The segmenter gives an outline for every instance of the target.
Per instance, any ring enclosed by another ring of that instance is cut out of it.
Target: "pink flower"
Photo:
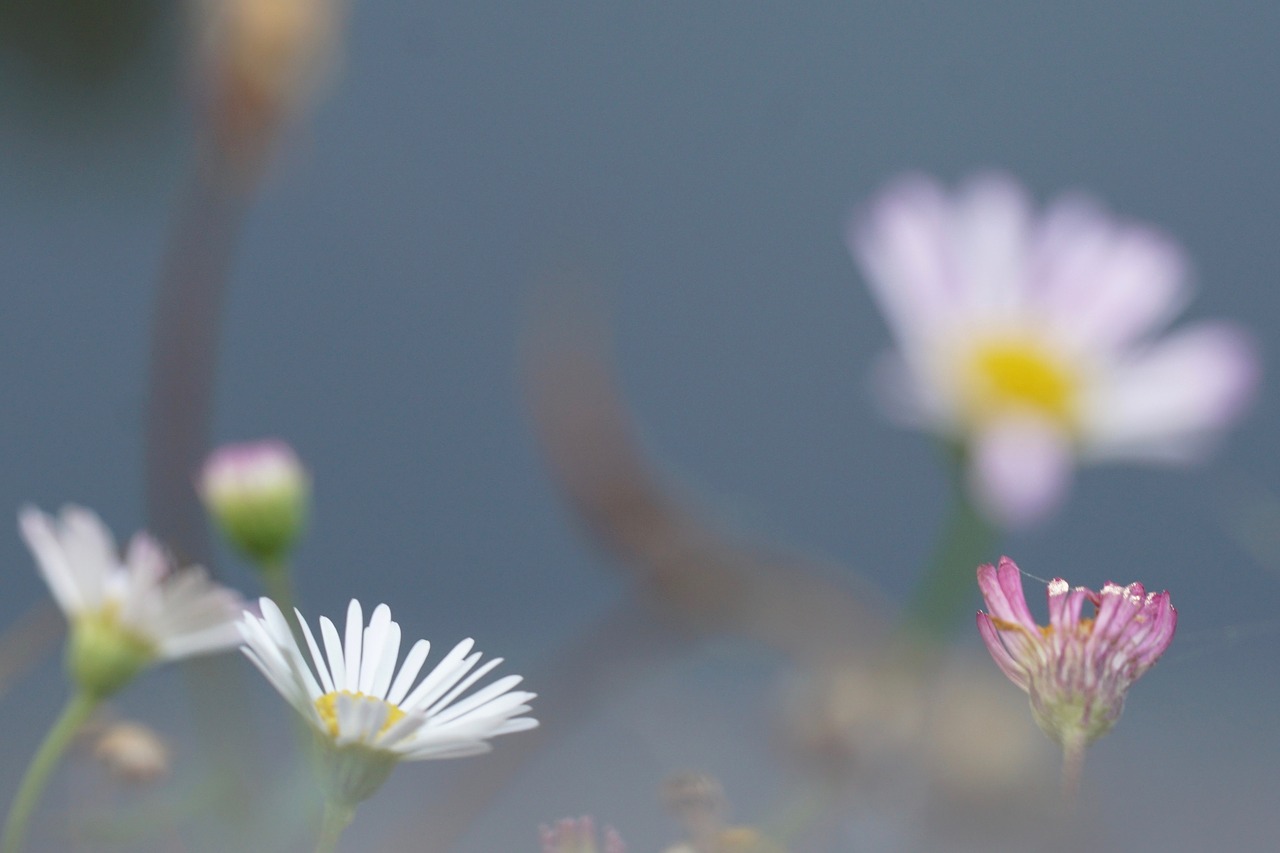
[[[1041,213],[1013,178],[997,174],[974,177],[952,195],[924,175],[900,178],[856,218],[847,241],[895,337],[896,350],[883,364],[878,379],[893,414],[901,421],[936,433],[965,447],[971,490],[992,520],[1011,526],[1041,519],[1062,502],[1076,462],[1124,459],[1185,463],[1202,455],[1215,434],[1234,421],[1254,394],[1259,362],[1247,337],[1233,325],[1198,322],[1157,340],[1156,334],[1177,315],[1189,297],[1186,261],[1180,248],[1166,236],[1146,226],[1118,220],[1086,197],[1061,197]]]
[[[1048,584],[1049,626],[1036,625],[1025,602],[1019,569],[1011,559],[1002,556],[998,568],[987,563],[977,569],[978,582],[990,613],[977,613],[978,628],[991,655],[1003,672],[1029,695],[1033,715],[1042,729],[1069,752],[1078,751],[1111,729],[1120,716],[1128,688],[1158,660],[1174,637],[1177,616],[1167,592],[1147,593],[1139,582],[1124,587],[1108,582],[1099,593],[1082,587],[1071,588],[1059,577]],[[1097,609],[1091,619],[1080,614],[1086,599]]]
[[[584,816],[578,819],[566,818],[559,821],[551,828],[544,826],[540,827],[542,853],[597,853],[601,850],[596,844],[596,834],[592,818]],[[611,827],[605,828],[603,853],[626,853],[626,847],[618,833]]]

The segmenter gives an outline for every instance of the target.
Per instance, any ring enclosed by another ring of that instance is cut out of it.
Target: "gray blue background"
[[[899,596],[909,590],[946,506],[942,475],[929,440],[885,425],[866,394],[866,369],[889,337],[841,242],[847,213],[902,170],[924,170],[950,182],[992,166],[1017,174],[1042,201],[1063,190],[1088,189],[1120,213],[1167,228],[1194,258],[1199,290],[1187,316],[1237,319],[1259,338],[1271,377],[1280,294],[1280,8],[1263,3],[441,3],[381,1],[351,4],[341,69],[309,120],[290,134],[245,224],[227,300],[213,430],[219,441],[278,434],[296,445],[316,480],[314,520],[297,568],[306,611],[337,614],[349,597],[391,601],[404,628],[446,642],[473,634],[512,671],[532,673],[629,590],[622,573],[583,540],[547,476],[523,406],[518,353],[540,277],[566,257],[588,259],[613,303],[619,373],[648,447],[730,526],[864,572]],[[157,14],[112,73],[61,76],[20,48],[22,31],[8,16],[0,80],[0,511],[74,501],[96,508],[121,536],[143,524],[141,460],[150,306],[170,215],[191,155],[180,15],[164,4],[136,4]],[[1029,572],[1089,584],[1137,579],[1173,593],[1180,633],[1165,661],[1135,689],[1123,724],[1089,756],[1087,806],[1109,850],[1269,849],[1280,826],[1274,806],[1280,738],[1276,722],[1280,541],[1242,546],[1237,522],[1280,490],[1276,397],[1268,380],[1258,403],[1208,466],[1191,472],[1119,468],[1084,470],[1063,513],[1004,546]],[[604,699],[580,737],[526,769],[466,850],[533,849],[532,824],[583,811],[620,824],[639,851],[673,837],[655,797],[662,775],[690,763],[722,773],[743,816],[768,808],[774,790],[754,777],[771,759],[732,748],[766,729],[777,663],[766,650],[730,644],[699,649]],[[62,694],[53,659],[3,698],[0,792],[7,792]],[[46,594],[15,531],[0,535],[1,625]],[[393,793],[368,805],[352,835],[369,837],[447,779],[447,769],[402,767]],[[226,577],[248,589],[253,580],[224,554]],[[181,691],[159,673],[146,689]]]

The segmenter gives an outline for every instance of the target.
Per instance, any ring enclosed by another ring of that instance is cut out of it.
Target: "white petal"
[[[334,692],[335,686],[330,676],[329,670],[322,655],[312,632],[309,626],[299,610],[295,609],[295,615],[303,635],[320,681],[323,686],[323,693],[316,696]]]
[[[348,690],[347,670],[344,657],[344,651],[335,626],[331,620],[326,617],[321,617],[319,621],[328,664],[335,690]]]
[[[453,705],[440,710],[435,718],[438,723],[444,723],[462,716],[470,712],[500,714],[504,708],[512,708],[524,702],[520,695],[512,694],[505,696],[507,703],[493,708],[482,708],[489,702],[495,703],[523,680],[520,676],[512,674],[491,684]]]
[[[425,711],[428,715],[441,713],[456,698],[473,684],[501,663],[503,658],[493,658],[478,668]],[[509,676],[496,683],[501,684],[514,678],[517,684],[520,680],[520,676]],[[498,692],[504,692],[515,685],[508,684]],[[467,703],[474,697],[470,697],[459,704],[470,707]],[[495,685],[491,685],[484,690],[490,690]]]
[[[1192,460],[1206,451],[1211,435],[1236,418],[1252,398],[1258,382],[1259,360],[1252,343],[1237,329],[1221,324],[1202,323],[1171,334],[1139,355],[1116,367],[1099,387],[1087,406],[1087,450],[1092,458],[1129,458],[1172,461]]]
[[[288,673],[290,679],[297,684],[299,694],[310,701],[321,695],[313,676],[294,640],[291,630],[281,611],[270,599],[263,598],[259,600],[263,617],[249,617],[249,627],[259,629],[261,633],[261,640],[254,644],[264,656],[264,660],[270,663],[274,659],[278,659]],[[270,648],[264,648],[268,643]]]
[[[455,646],[401,704],[406,710],[426,705],[463,677],[480,656],[474,656],[468,664],[466,656],[475,643],[469,638]]]
[[[431,741],[403,753],[403,760],[414,760],[437,759],[468,757],[487,753],[492,751],[492,746],[485,741],[477,741],[457,743],[450,739],[442,741]]]
[[[418,640],[407,655],[400,670],[392,686],[386,696],[387,701],[400,705],[411,687],[428,655],[430,648],[430,643],[425,640]]]
[[[163,549],[155,539],[144,533],[137,533],[130,541],[125,559],[126,566],[136,585],[154,586],[170,572],[169,561]]]
[[[536,728],[540,725],[537,719],[526,717],[518,717],[509,720],[493,731],[491,736],[495,736],[529,730]]]
[[[992,425],[981,432],[973,443],[970,475],[972,492],[987,514],[999,524],[1011,527],[1023,526],[1042,519],[1061,503],[1071,479],[1073,461],[1069,439],[1051,423],[1032,418],[1011,418]]]
[[[388,625],[376,671],[368,693],[379,698],[385,699],[397,662],[401,639],[401,630],[398,623],[391,621]]]
[[[373,685],[382,664],[383,646],[387,636],[390,620],[390,608],[384,603],[376,607],[363,636],[363,649],[358,686],[358,691],[371,696]],[[394,658],[390,663],[394,665]]]
[[[364,626],[361,606],[357,600],[352,599],[348,607],[344,643],[345,679],[340,681],[341,689],[355,692],[359,690],[363,630]]]
[[[26,506],[19,512],[19,527],[24,540],[36,559],[38,567],[61,610],[69,614],[80,612],[86,605],[77,583],[77,576],[69,564],[57,537],[52,518],[34,507]]]

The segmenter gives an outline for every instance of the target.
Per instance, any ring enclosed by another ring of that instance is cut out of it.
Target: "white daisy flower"
[[[261,598],[261,616],[246,611],[240,626],[246,654],[273,686],[309,722],[329,762],[329,798],[353,805],[372,795],[399,761],[462,757],[490,751],[489,738],[537,727],[537,720],[524,716],[535,693],[512,690],[523,680],[519,675],[506,676],[466,696],[462,695],[503,661],[497,657],[477,667],[482,655],[474,651],[471,638],[456,645],[422,680],[417,679],[431,649],[427,640],[417,640],[396,672],[402,633],[386,604],[377,605],[366,627],[359,601],[350,601],[343,637],[329,618],[319,619],[324,653],[300,612],[294,610],[309,652],[311,665],[304,657],[282,612],[271,599]]]
[[[111,533],[92,511],[68,505],[56,519],[30,506],[19,512],[20,531],[56,601],[68,619],[70,630],[68,664],[78,684],[100,697],[116,691],[143,667],[157,660],[169,660],[222,651],[234,647],[239,641],[237,622],[243,607],[238,594],[211,581],[202,568],[194,567],[173,571],[163,548],[145,532],[134,535],[122,559]]]
[[[900,419],[948,438],[965,447],[972,490],[991,518],[1010,525],[1041,518],[1058,505],[1067,490],[1075,461],[1132,460],[1178,462],[1197,459],[1216,433],[1233,421],[1252,397],[1258,374],[1257,357],[1243,332],[1227,324],[1195,323],[1158,339],[1154,336],[1181,310],[1188,297],[1186,260],[1169,238],[1145,226],[1119,221],[1087,198],[1063,197],[1039,214],[1021,186],[1005,175],[973,178],[952,196],[926,176],[909,176],[896,181],[853,222],[848,241],[898,344],[879,377],[888,403]]]

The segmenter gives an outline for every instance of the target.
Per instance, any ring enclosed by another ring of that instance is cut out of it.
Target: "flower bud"
[[[310,497],[309,477],[292,448],[278,439],[224,446],[214,451],[205,462],[198,484],[198,490],[207,509],[231,544],[247,557],[260,565],[269,565],[281,562],[287,557],[305,525]]]

